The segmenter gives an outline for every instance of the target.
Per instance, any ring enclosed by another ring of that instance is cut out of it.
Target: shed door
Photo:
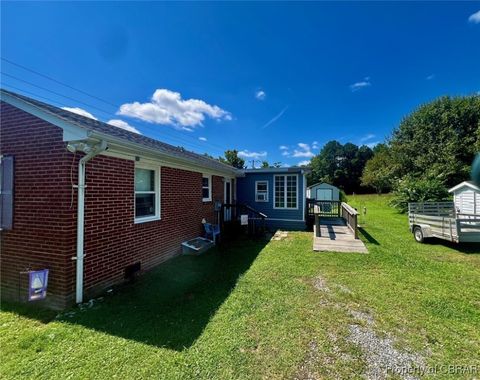
[[[333,193],[332,189],[321,189],[321,188],[316,190],[316,200],[333,200]]]
[[[459,210],[460,208],[460,213],[470,214],[474,214],[475,212],[475,198],[474,191],[469,189],[470,190],[464,190],[455,195],[456,206]]]

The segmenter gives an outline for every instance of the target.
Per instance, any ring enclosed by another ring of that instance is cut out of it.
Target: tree
[[[385,144],[378,144],[373,150],[374,155],[371,159],[367,161],[361,178],[362,186],[374,188],[379,195],[383,192],[391,190],[394,182],[394,165],[389,147]]]
[[[337,141],[330,141],[321,149],[320,153],[311,159],[312,172],[309,178],[309,184],[320,182],[326,182],[334,185],[342,189],[347,192],[358,192],[362,191],[360,178],[366,163],[373,155],[372,150],[366,146],[359,147],[352,143],[341,144]]]
[[[238,151],[236,150],[226,150],[224,154],[225,157],[219,157],[219,160],[232,166],[239,169],[243,169],[245,164],[245,162],[242,158],[238,156]]]
[[[270,166],[268,162],[269,161],[262,161],[261,168],[269,168]]]
[[[280,168],[282,165],[282,163],[280,162],[274,162],[272,166],[275,168]]]
[[[390,143],[393,159],[400,179],[410,174],[414,178],[438,178],[447,187],[453,186],[469,178],[470,167],[476,152],[480,147],[480,95],[462,97],[443,97],[421,106],[412,113],[403,119],[399,126],[393,133]]]
[[[423,178],[419,179],[408,175],[399,180],[394,192],[394,197],[391,201],[390,204],[402,212],[406,212],[408,209],[408,203],[413,202],[422,202],[443,201],[448,199],[449,194],[443,183],[437,178]]]

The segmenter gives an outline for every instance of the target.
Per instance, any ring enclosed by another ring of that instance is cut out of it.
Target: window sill
[[[135,224],[139,224],[154,221],[161,220],[160,216],[150,216],[152,217],[135,218],[134,223]]]
[[[260,203],[267,203],[270,201],[266,200],[255,200],[255,202]]]
[[[204,203],[209,203],[213,201],[210,199],[202,199],[203,204]]]

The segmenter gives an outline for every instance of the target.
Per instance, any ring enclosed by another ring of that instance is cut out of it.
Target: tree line
[[[393,191],[395,196],[393,204],[403,211],[409,201],[431,201],[442,200],[448,197],[447,189],[469,178],[472,163],[476,153],[480,151],[480,95],[458,97],[442,97],[419,107],[401,120],[400,124],[384,142],[372,148],[364,145],[360,146],[350,143],[342,144],[335,140],[327,142],[310,161],[311,172],[308,177],[308,185],[320,182],[326,182],[338,187],[347,193],[388,192]],[[245,163],[236,150],[228,150],[219,160],[238,168],[245,168]],[[272,165],[264,161],[260,167],[282,166],[279,162]]]

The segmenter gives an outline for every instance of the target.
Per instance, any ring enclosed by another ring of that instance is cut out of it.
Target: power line
[[[29,85],[40,89],[51,93],[58,96],[77,102],[84,105],[85,106],[95,109],[98,111],[111,115],[111,113],[92,105],[71,97],[46,88],[42,86],[33,83],[1,71],[1,74],[21,82],[25,83]]]
[[[6,86],[14,90],[19,91],[34,97],[42,99],[50,103],[58,104],[62,108],[63,104],[50,98],[35,93],[4,82],[0,82],[2,86]],[[169,134],[164,131],[161,133],[178,143],[183,144],[200,150],[204,150],[205,146],[199,145],[194,143],[194,142],[183,139],[181,137]],[[117,116],[106,111],[96,108],[106,114],[110,116],[116,117]],[[221,148],[216,148],[212,146],[213,150],[222,151],[223,154],[224,149],[220,147]],[[68,98],[73,100],[79,102],[79,101],[73,98],[67,97]],[[145,126],[149,129],[154,129],[149,126]],[[43,88],[40,86],[34,86],[36,87]],[[61,94],[59,96],[66,97]],[[154,131],[158,132],[158,128]]]
[[[2,60],[10,64],[35,74],[59,84],[76,91],[110,105],[114,107],[118,107],[116,105],[108,101],[84,91],[67,84],[60,81],[47,75],[41,73],[35,70],[29,68],[20,64],[14,62],[3,57],[1,57]]]
[[[74,87],[66,83],[60,81],[52,77],[41,73],[37,71],[3,57],[0,57],[3,61],[27,71],[35,74],[59,84],[93,98],[103,102],[112,106],[118,109],[121,107],[113,103],[84,91]],[[95,106],[90,105],[77,99],[67,96],[61,94],[24,80],[3,72],[1,73],[12,78],[30,85],[52,93],[59,96],[72,100],[93,108],[110,116],[118,117],[114,114],[110,112],[101,109]],[[181,139],[180,137],[175,137],[171,135],[164,133],[168,136],[172,138],[176,138],[178,141],[182,141],[198,148],[202,149],[206,146],[224,152],[225,148],[215,144],[209,143],[205,143],[200,147],[200,145],[194,144],[190,141]]]

